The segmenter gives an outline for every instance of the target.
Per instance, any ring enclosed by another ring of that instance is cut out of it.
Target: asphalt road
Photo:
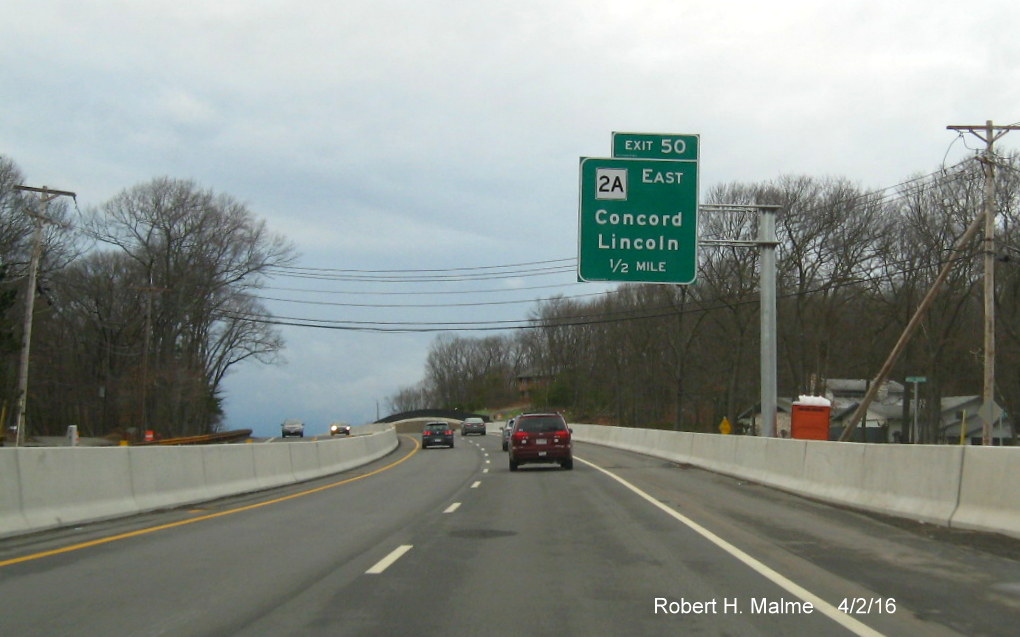
[[[935,532],[922,525],[897,523],[796,498],[755,485],[621,451],[578,444],[574,471],[531,464],[511,474],[497,436],[458,437],[454,449],[419,450],[414,437],[404,436],[394,454],[358,470],[288,488],[112,522],[0,541],[0,635],[587,635],[951,635],[1011,634],[1020,621],[1020,543],[995,536]]]

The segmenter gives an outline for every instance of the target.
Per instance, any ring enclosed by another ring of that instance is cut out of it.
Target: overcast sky
[[[819,1],[550,0],[175,1],[6,0],[0,31],[0,150],[20,167],[28,184],[76,191],[81,207],[99,206],[120,191],[161,176],[188,179],[237,199],[295,243],[312,278],[279,275],[263,293],[273,314],[300,320],[359,321],[381,330],[400,322],[427,324],[523,320],[539,298],[600,292],[594,284],[577,284],[571,260],[577,257],[578,157],[609,156],[612,131],[700,134],[700,190],[735,181],[753,183],[788,175],[845,177],[868,189],[886,187],[968,157],[980,143],[946,130],[946,125],[1020,121],[1020,5],[1015,0],[955,2],[937,0]],[[275,436],[283,418],[303,418],[310,433],[324,432],[331,419],[361,424],[386,411],[386,398],[421,379],[432,332],[403,333],[284,327],[286,365],[245,364],[226,380],[227,426]],[[501,276],[469,281],[399,283],[334,280],[341,270],[404,270],[397,278],[456,268],[476,268],[431,274]],[[1005,149],[1020,147],[1019,131],[1002,140]]]

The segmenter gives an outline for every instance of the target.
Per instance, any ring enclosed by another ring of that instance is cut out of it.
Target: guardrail
[[[799,495],[866,510],[952,527],[995,532],[1020,538],[1020,490],[1014,481],[1020,466],[1020,448],[996,447],[915,445],[881,445],[718,435],[580,424],[572,424],[575,440],[616,447],[679,463],[684,463],[767,485]]]
[[[352,469],[389,454],[399,444],[393,427],[373,427],[370,433],[349,438],[298,443],[209,445],[170,447],[96,447],[0,448],[0,537],[124,516],[285,485]]]

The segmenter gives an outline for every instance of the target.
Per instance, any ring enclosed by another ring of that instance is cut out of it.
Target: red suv
[[[563,469],[569,470],[573,468],[571,432],[562,416],[556,413],[523,414],[516,419],[509,441],[509,470],[516,471],[519,465],[527,463],[559,463]]]

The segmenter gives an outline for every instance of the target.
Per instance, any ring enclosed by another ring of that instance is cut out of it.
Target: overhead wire
[[[490,321],[431,322],[427,321],[363,321],[307,319],[299,317],[256,317],[249,315],[249,319],[270,322],[278,321],[282,325],[383,332],[484,331],[514,329],[527,329],[541,326],[540,322],[536,326],[536,319],[525,319]],[[618,320],[636,320],[654,318],[677,314],[674,307],[664,308],[645,308],[643,314],[634,317],[635,310],[628,309],[617,312],[600,312],[557,318],[557,325],[571,326],[595,324]],[[947,176],[944,167],[939,171],[917,177],[878,191],[870,191],[850,200],[872,197],[878,192],[882,203],[931,186],[930,181],[941,174],[943,179],[960,179],[964,173]],[[308,301],[307,304],[378,308],[397,307],[467,307],[524,303],[537,303],[555,299],[566,300],[596,296],[607,296],[613,294],[613,290],[592,295],[579,295],[572,297],[553,297],[548,299],[447,304],[350,304]],[[857,285],[869,279],[853,279],[843,283],[823,286],[810,293],[834,289],[847,285]],[[898,273],[889,273],[870,280],[889,279]],[[274,299],[286,302],[302,302],[295,299]],[[561,259],[549,262],[565,262],[571,259]],[[910,270],[904,270],[897,274],[905,274]],[[499,269],[498,265],[486,269]],[[511,267],[534,264],[517,264]],[[559,319],[565,319],[567,323],[561,323]],[[620,314],[629,316],[617,318]],[[914,269],[930,267],[926,265]]]
[[[553,317],[550,321],[541,318],[462,322],[369,321],[314,319],[231,312],[223,313],[227,317],[267,324],[337,330],[388,333],[412,333],[457,331],[474,332],[576,327],[672,317],[760,303],[756,298],[732,302],[711,304],[699,307],[679,309],[672,305],[647,308],[630,308],[613,311]],[[856,278],[837,283],[830,283],[807,290],[781,294],[776,298],[783,299],[802,297],[893,277],[915,271],[940,266],[949,261],[962,259],[964,255],[956,255],[940,263],[928,264],[866,279]]]

